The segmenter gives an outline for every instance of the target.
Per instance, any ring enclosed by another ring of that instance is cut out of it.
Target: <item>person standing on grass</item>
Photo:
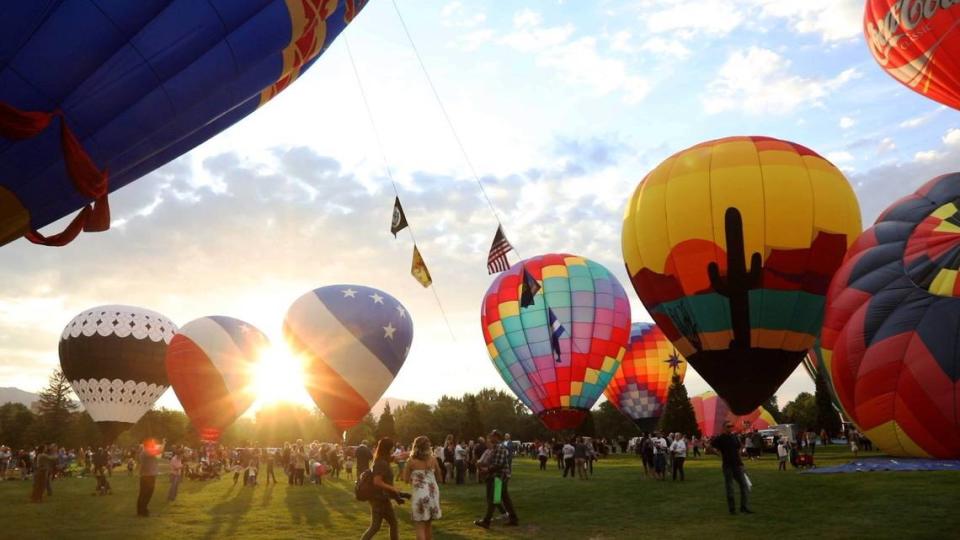
[[[303,447],[302,446],[296,448],[294,452],[293,459],[294,485],[304,486],[305,474],[307,464],[307,456]]]
[[[393,486],[394,477],[393,471],[390,464],[394,445],[393,441],[387,437],[379,440],[373,456],[374,461],[372,466],[373,484],[377,488],[377,493],[369,502],[371,509],[371,520],[370,525],[363,535],[361,540],[369,540],[378,533],[384,520],[389,526],[391,540],[399,540],[399,529],[397,519],[392,504],[394,500],[402,505],[404,498],[410,498],[410,494],[404,494]]]
[[[502,443],[502,436],[498,430],[493,430],[488,436],[491,446],[492,453],[489,463],[486,467],[487,501],[487,509],[484,518],[475,520],[474,524],[480,528],[489,529],[494,510],[499,504],[495,501],[497,480],[500,481],[500,504],[507,515],[507,526],[519,526],[518,518],[509,494],[508,485],[511,474],[510,462],[508,452]]]
[[[729,513],[735,516],[736,510],[733,483],[738,483],[740,490],[740,512],[746,514],[753,514],[748,505],[748,495],[744,467],[741,457],[741,444],[739,439],[733,432],[733,424],[726,420],[723,425],[724,434],[714,437],[711,442],[710,451],[721,456],[724,480]]]
[[[173,502],[177,496],[179,483],[182,477],[183,464],[180,450],[175,450],[170,460],[170,485],[167,498],[168,502]]]
[[[653,438],[654,460],[654,465],[655,477],[662,481],[665,480],[666,460],[666,455],[668,447],[666,440],[662,437],[660,433],[655,433]]]
[[[574,446],[574,455],[575,467],[578,478],[585,481],[587,478],[586,470],[587,448],[582,437],[578,437]]]
[[[464,484],[465,478],[467,454],[466,446],[462,440],[454,447],[454,463],[456,484],[460,485]]]
[[[789,453],[786,440],[781,437],[778,441],[777,449],[778,459],[778,470],[782,471],[786,471],[786,465]]]
[[[432,453],[429,439],[425,436],[419,436],[413,442],[412,453],[406,467],[403,472],[402,477],[412,488],[411,513],[415,528],[417,540],[432,540],[432,521],[442,517],[439,488],[437,481],[441,467]]]
[[[543,471],[546,470],[546,466],[549,458],[549,454],[550,450],[546,442],[540,444],[538,452],[539,470]]]
[[[479,437],[473,448],[474,460],[474,464],[477,470],[477,479],[478,483],[484,483],[484,479],[481,470],[480,470],[482,458],[487,452],[488,447],[487,443],[483,437]]]
[[[276,453],[268,450],[265,457],[267,470],[266,471],[266,479],[265,483],[269,484],[272,478],[274,484],[278,483],[277,482],[274,470],[276,459]]]
[[[575,470],[575,447],[573,443],[575,439],[572,439],[562,446],[562,455],[564,464],[563,477],[566,478],[569,472],[571,478],[575,478],[576,475]]]
[[[687,450],[687,446],[682,434],[678,433],[674,435],[674,439],[669,448],[670,453],[673,457],[672,475],[673,481],[677,481],[678,471],[681,481],[685,481],[684,466]]]
[[[373,456],[366,440],[363,440],[359,446],[355,449],[355,455],[357,466],[357,473],[358,479],[362,472],[368,470]]]
[[[34,472],[33,485],[31,496],[31,501],[35,503],[42,502],[44,493],[47,489],[50,473],[57,458],[56,449],[56,445],[50,444],[45,447],[42,445],[36,448],[33,468]]]
[[[158,457],[162,455],[166,442],[165,438],[160,444],[151,439],[147,439],[141,446],[139,457],[140,465],[140,472],[139,493],[137,503],[137,515],[141,517],[148,517],[149,513],[148,506],[153,494],[155,488],[156,478],[158,471]]]

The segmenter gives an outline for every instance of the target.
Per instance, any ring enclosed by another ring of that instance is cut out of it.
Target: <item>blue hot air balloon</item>
[[[122,2],[99,2],[79,0],[4,1],[0,27],[0,246],[24,235],[34,242],[62,246],[83,230],[104,230],[110,226],[106,195],[186,152],[240,120],[277,95],[310,67],[367,2],[362,0],[137,0]],[[36,230],[82,208],[64,232],[46,238]]]
[[[359,285],[333,285],[316,289],[301,296],[288,308],[283,329],[285,338],[292,349],[304,358],[307,390],[318,407],[342,432],[358,424],[385,392],[403,365],[412,343],[413,325],[410,314],[398,300],[381,290]]]

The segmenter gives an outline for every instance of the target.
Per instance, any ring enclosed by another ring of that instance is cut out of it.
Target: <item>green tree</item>
[[[766,401],[762,405],[771,415],[778,424],[784,423],[784,417],[782,412],[779,407],[777,400],[777,396],[773,395]]]
[[[784,407],[783,412],[786,422],[795,424],[804,429],[816,428],[817,422],[817,409],[815,397],[807,392],[801,392],[794,400],[790,402]]]
[[[587,413],[579,426],[575,429],[575,434],[579,436],[596,437],[596,429],[594,417],[592,411],[587,411]]]
[[[372,414],[367,413],[359,424],[349,429],[346,434],[346,441],[348,445],[357,445],[363,440],[367,440],[372,446],[377,440],[375,436],[376,428],[376,422]]]
[[[410,445],[417,436],[427,435],[435,445],[441,441],[433,439],[433,414],[430,406],[422,403],[414,402],[408,402],[394,413],[395,426],[398,444]]]
[[[818,430],[825,429],[829,435],[835,435],[841,433],[841,425],[838,412],[834,408],[830,392],[822,372],[818,372],[816,377],[815,398],[817,413],[817,426]]]
[[[658,427],[661,432],[670,433],[677,432],[689,435],[700,435],[693,407],[688,397],[687,390],[678,375],[673,375],[667,399]]]
[[[14,449],[24,448],[37,442],[32,437],[36,417],[24,404],[11,402],[0,406],[0,441]]]
[[[472,394],[466,394],[463,399],[464,405],[464,413],[459,432],[460,437],[466,439],[476,439],[484,434],[484,427],[476,396]]]
[[[396,433],[394,417],[391,411],[389,403],[386,403],[383,413],[379,417],[376,428],[376,435],[378,439],[388,437],[392,439],[396,439]]]
[[[619,410],[609,401],[604,401],[593,414],[596,427],[596,432],[598,437],[614,440],[622,436],[629,439],[639,434],[640,431],[634,422]]]
[[[461,425],[466,413],[463,398],[459,398],[443,395],[438,401],[436,406],[433,411],[433,429],[430,435],[431,440],[438,444],[442,443],[447,435],[452,435],[456,438],[460,436]]]
[[[38,409],[39,413],[40,435],[44,442],[62,442],[67,433],[72,412],[78,408],[78,404],[70,399],[71,388],[68,381],[60,369],[55,369],[49,378],[47,387],[40,392]]]

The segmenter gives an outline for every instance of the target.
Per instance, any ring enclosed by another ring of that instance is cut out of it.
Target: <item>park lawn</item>
[[[821,538],[956,538],[960,533],[960,474],[920,472],[809,475],[777,471],[775,459],[767,454],[762,461],[748,463],[748,472],[754,484],[751,505],[757,514],[730,516],[726,510],[719,460],[714,457],[688,459],[686,483],[642,479],[642,470],[634,456],[618,456],[599,462],[590,481],[562,479],[554,462],[542,473],[533,459],[517,458],[510,488],[522,525],[517,529],[495,524],[490,532],[475,528],[471,523],[484,510],[483,489],[478,485],[440,486],[444,518],[435,524],[435,538],[492,538],[613,539],[657,536],[668,538],[791,538],[817,536]],[[91,478],[72,478],[54,482],[54,496],[38,505],[27,502],[31,482],[0,482],[0,538],[147,538],[154,539],[177,538],[359,538],[368,522],[368,506],[353,499],[352,482],[342,480],[325,481],[323,486],[289,487],[281,472],[278,486],[233,487],[232,477],[206,482],[184,481],[177,502],[166,503],[167,477],[159,476],[149,518],[135,518],[137,478],[121,472],[112,476],[113,496],[91,496],[96,481]],[[849,462],[850,454],[841,447],[817,450],[818,466]],[[401,538],[414,538],[406,506],[397,508],[401,523]]]

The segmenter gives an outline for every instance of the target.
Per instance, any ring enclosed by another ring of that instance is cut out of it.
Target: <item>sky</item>
[[[65,248],[44,248],[19,240],[0,249],[0,385],[38,391],[58,362],[57,343],[64,325],[83,309],[101,304],[131,304],[159,311],[180,324],[205,315],[229,315],[253,323],[279,344],[285,309],[302,293],[326,284],[359,283],[387,290],[406,306],[416,326],[412,350],[386,396],[425,402],[486,387],[507,388],[488,359],[479,323],[480,302],[492,279],[486,272],[486,256],[497,222],[450,130],[389,0],[373,0],[313,67],[277,98],[220,135],[111,196],[113,227],[108,233],[85,234]],[[901,86],[875,64],[862,37],[862,0],[702,0],[538,1],[398,0],[398,5],[438,93],[518,255],[526,257],[555,251],[580,254],[607,266],[628,289],[635,321],[651,320],[629,285],[619,245],[624,202],[647,172],[675,152],[704,141],[734,135],[764,135],[790,140],[814,149],[842,169],[856,189],[866,226],[889,204],[935,176],[960,169],[960,115]],[[449,329],[432,291],[423,288],[409,275],[412,244],[405,231],[395,238],[388,232],[394,195],[385,164],[390,167],[422,255],[430,269]],[[781,405],[814,385],[800,367],[777,392]],[[350,60],[349,45],[377,130],[371,127]],[[709,388],[692,369],[686,381],[691,396]],[[178,407],[172,390],[157,405]],[[287,398],[308,402],[303,391]]]

